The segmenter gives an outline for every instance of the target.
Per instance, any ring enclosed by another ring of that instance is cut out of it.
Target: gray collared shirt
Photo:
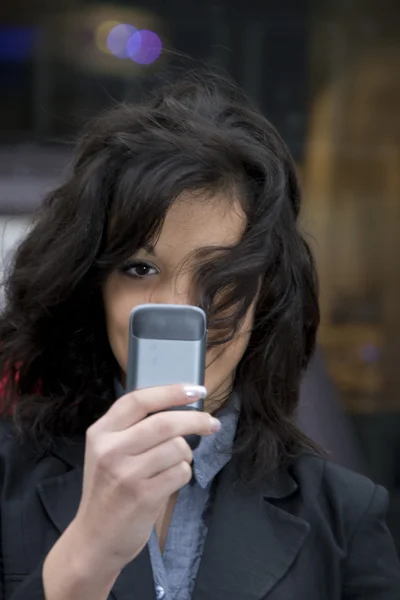
[[[157,600],[190,600],[202,554],[207,530],[204,515],[208,505],[212,483],[215,477],[230,460],[239,413],[239,401],[234,393],[229,403],[218,415],[222,425],[220,430],[212,436],[203,437],[199,445],[193,452],[193,480],[180,490],[170,524],[163,554],[161,554],[157,535],[154,528],[148,544],[154,579]],[[117,395],[121,395],[122,391],[119,385],[116,386]]]

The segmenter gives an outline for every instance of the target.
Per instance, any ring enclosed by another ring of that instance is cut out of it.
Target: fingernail
[[[215,432],[219,431],[221,428],[221,423],[217,418],[210,416],[211,426],[212,431]]]
[[[196,385],[185,385],[184,388],[184,392],[187,397],[191,399],[196,399],[205,398],[207,394],[207,390],[204,386]]]

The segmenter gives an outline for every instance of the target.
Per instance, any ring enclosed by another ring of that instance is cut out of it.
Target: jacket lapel
[[[232,462],[221,474],[209,520],[208,533],[194,591],[193,600],[260,600],[266,598],[278,582],[283,579],[299,553],[308,533],[310,527],[307,522],[287,512],[278,506],[280,501],[296,493],[297,484],[287,471],[283,471],[276,480],[252,487],[247,486],[236,478]]]
[[[274,481],[268,480],[259,485],[247,486],[238,479],[233,459],[222,471],[218,479],[208,522],[208,532],[193,595],[193,600],[263,600],[285,576],[301,550],[310,528],[306,521],[284,510],[283,502],[297,492],[297,484],[288,471],[282,471]],[[54,453],[73,468],[66,473],[49,479],[38,486],[38,492],[47,514],[60,533],[66,529],[75,516],[79,506],[82,488],[84,444],[75,446],[60,446]],[[148,547],[141,554],[122,571],[114,586],[110,596],[113,600],[130,600],[135,597],[144,600],[156,600]]]
[[[38,485],[38,493],[46,513],[57,530],[61,533],[67,528],[76,515],[79,505],[82,491],[84,443],[73,445],[59,445],[53,453],[59,458],[73,468],[64,474],[50,478]],[[155,600],[155,593],[153,577],[148,549],[146,546],[139,556],[124,568],[120,574],[110,594],[110,599],[117,600],[130,600],[135,597],[141,600]]]

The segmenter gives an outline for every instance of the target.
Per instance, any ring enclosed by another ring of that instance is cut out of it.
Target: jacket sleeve
[[[342,600],[400,600],[400,565],[394,543],[385,521],[388,504],[388,492],[380,486],[375,486],[368,506],[361,518],[351,539],[346,566]]]
[[[4,584],[4,579],[1,583],[0,600],[46,600],[43,586],[42,573],[43,563],[41,563],[33,572],[17,585],[11,595],[5,595]]]
[[[2,532],[1,528],[2,524],[2,515],[0,510],[0,600],[46,600],[43,587],[42,576],[43,560],[31,574],[21,581],[13,580],[8,581],[6,586],[3,561]],[[0,421],[0,499],[3,495],[3,488],[5,476],[4,474],[5,468],[4,469],[7,442],[8,436],[5,424]]]

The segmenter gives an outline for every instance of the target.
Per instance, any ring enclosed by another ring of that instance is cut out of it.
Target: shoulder
[[[320,514],[324,514],[326,518],[344,521],[345,528],[349,534],[354,533],[357,527],[364,518],[385,515],[388,504],[388,492],[381,486],[376,484],[367,477],[340,466],[329,460],[309,454],[303,454],[293,463],[292,474],[298,484],[304,503],[313,506]]]
[[[3,485],[11,480],[15,482],[18,479],[23,478],[27,473],[32,472],[40,460],[44,456],[35,449],[34,444],[27,441],[23,441],[18,435],[15,427],[11,421],[0,421],[0,483]]]
[[[345,559],[342,580],[343,598],[372,598],[382,600],[397,600],[400,596],[400,563],[393,539],[386,524],[386,514],[388,506],[388,494],[386,490],[366,477],[348,470],[324,459],[305,455],[297,460],[293,467],[293,475],[297,480],[298,486],[303,499],[303,509],[315,530],[319,532],[321,543],[321,550],[328,545],[335,552],[339,551],[340,560]],[[329,563],[333,562],[331,553]]]
[[[366,495],[371,495],[374,491],[376,484],[367,477],[343,467],[328,459],[315,455],[304,453],[295,460],[292,466],[292,473],[299,485],[304,491],[316,494],[325,493],[338,494],[342,497],[350,496],[354,498],[364,499]]]
[[[6,463],[19,455],[20,456],[21,444],[18,439],[14,425],[11,421],[0,420],[0,461],[2,464]]]

